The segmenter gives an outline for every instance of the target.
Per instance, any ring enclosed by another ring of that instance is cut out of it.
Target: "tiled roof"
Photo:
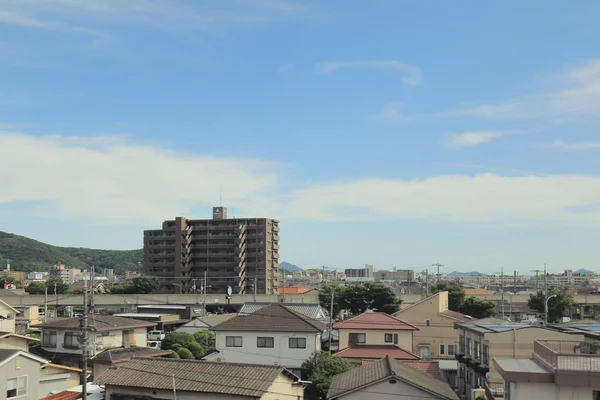
[[[300,294],[308,292],[311,288],[308,286],[289,286],[285,287],[280,287],[278,288],[280,296],[282,294]]]
[[[31,337],[20,335],[9,332],[4,331],[0,331],[0,339],[2,339],[12,337],[18,338],[33,342],[40,342],[40,339],[38,339]]]
[[[407,384],[446,400],[458,400],[457,396],[448,384],[402,362],[386,356],[386,358],[369,363],[333,377],[327,397],[329,399],[335,399],[344,394],[365,388],[365,392],[368,392],[368,386],[392,377]]]
[[[345,358],[368,359],[381,359],[388,356],[395,359],[408,360],[419,360],[420,357],[409,351],[394,345],[355,345],[341,350],[333,355]]]
[[[325,313],[320,304],[306,303],[278,303],[281,305],[291,310],[304,315],[310,318],[320,320],[325,317]],[[262,309],[273,304],[274,303],[245,303],[239,312],[239,314],[250,314]],[[327,322],[330,320],[327,318]]]
[[[292,310],[287,307],[280,304],[272,304],[250,314],[243,314],[217,325],[212,328],[216,331],[257,331],[280,332],[300,332],[321,333],[326,329],[326,325],[318,321]]]
[[[49,363],[45,364],[40,366],[42,367],[39,368],[44,369],[49,367],[51,368],[55,368],[69,371],[82,373],[82,369],[80,369],[63,365],[59,364]]]
[[[438,361],[429,361],[419,360],[417,361],[403,361],[404,364],[423,372],[428,374],[433,377],[437,379],[442,380],[440,367]]]
[[[366,329],[389,330],[411,330],[416,331],[418,328],[408,323],[390,315],[382,312],[366,312],[359,315],[337,323],[334,326],[335,329]]]
[[[120,347],[118,348],[107,349],[96,355],[92,360],[102,364],[112,364],[129,360],[135,357],[163,357],[172,355],[170,350],[163,350],[144,347],[132,346],[127,348]]]
[[[461,313],[447,309],[449,310],[447,310],[440,312],[440,314],[454,319],[457,320],[466,322],[475,321],[478,319]]]
[[[485,295],[489,294],[489,291],[487,289],[477,288],[468,288],[463,290],[466,296],[472,296]]]
[[[44,397],[40,400],[76,400],[81,398],[81,393],[79,392],[68,391],[64,391],[45,397]]]
[[[295,382],[299,379],[281,367],[277,366],[231,363],[221,363],[206,361],[156,358],[135,358],[112,367],[103,373],[94,383],[99,385],[122,386],[133,388],[143,388],[169,390],[173,390],[173,380],[177,391],[212,393],[246,396],[260,398],[267,392],[277,377],[282,373],[288,374]]]
[[[88,317],[88,326],[95,326],[95,331],[104,331],[119,330],[131,328],[151,327],[155,326],[155,323],[127,318],[94,314],[90,314]],[[36,325],[34,327],[42,329],[73,329],[80,330],[80,322],[79,318],[69,318],[67,319],[59,320]]]

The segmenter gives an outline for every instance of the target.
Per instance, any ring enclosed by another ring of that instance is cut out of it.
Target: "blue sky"
[[[441,261],[448,270],[495,272],[502,268],[525,273],[546,263],[551,271],[584,268],[600,271],[596,249],[600,224],[600,44],[600,4],[594,1],[458,2],[373,1],[210,0],[106,0],[98,3],[75,0],[0,0],[0,221],[0,229],[59,245],[125,249],[142,247],[142,229],[151,229],[176,216],[207,218],[222,189],[223,202],[234,216],[265,216],[282,220],[282,259],[306,268],[324,265],[340,269],[371,263],[377,268],[424,267]]]

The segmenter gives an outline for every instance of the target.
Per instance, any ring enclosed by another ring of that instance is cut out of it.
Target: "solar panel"
[[[499,333],[509,331],[515,329],[519,329],[527,327],[529,327],[532,325],[522,323],[504,324],[482,323],[480,323],[476,325],[478,326]]]

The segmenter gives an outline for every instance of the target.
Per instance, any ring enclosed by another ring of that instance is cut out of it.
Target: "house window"
[[[425,360],[429,360],[430,358],[430,345],[419,345],[419,347],[420,357]]]
[[[349,343],[350,345],[361,344],[365,344],[366,342],[366,334],[364,333],[350,333],[349,336]]]
[[[398,334],[394,334],[394,344],[398,344],[399,341]]]
[[[454,356],[456,353],[457,345],[447,345],[447,355],[450,356]]]
[[[444,344],[440,344],[439,347],[439,355],[445,355],[445,346]]]
[[[432,320],[428,319],[426,321],[426,326],[429,327],[431,326],[431,321]]]
[[[242,341],[242,336],[226,336],[226,347],[242,347],[243,339]]]
[[[483,364],[488,365],[489,365],[489,348],[487,345],[483,345]],[[600,400],[599,398],[598,400]]]
[[[472,339],[468,338],[466,340],[466,353],[468,357],[471,357],[472,353],[471,340]]]
[[[289,348],[300,349],[305,349],[306,347],[306,338],[289,338]]]
[[[64,339],[64,348],[68,348],[75,349],[79,348],[80,338],[80,333],[76,332],[65,332]]]
[[[272,337],[258,337],[257,340],[257,347],[260,348],[274,348],[274,338]]]
[[[387,343],[392,343],[393,341],[393,335],[391,334],[384,334],[384,342]]]
[[[47,332],[43,332],[43,347],[56,347],[57,337],[57,332],[55,331],[49,331]]]
[[[7,387],[6,398],[8,399],[27,395],[27,376],[20,376],[22,377],[7,379]]]
[[[474,344],[474,358],[477,360],[481,360],[481,344],[479,341],[475,341]]]

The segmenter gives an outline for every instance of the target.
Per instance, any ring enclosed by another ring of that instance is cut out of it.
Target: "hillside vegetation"
[[[10,260],[12,270],[30,271],[46,271],[55,264],[62,263],[69,267],[84,269],[89,269],[93,264],[97,269],[108,268],[113,268],[116,274],[120,274],[127,270],[132,271],[142,271],[142,249],[134,250],[106,250],[82,248],[60,247],[50,245],[29,238],[0,231],[0,268],[4,269],[6,260]]]

